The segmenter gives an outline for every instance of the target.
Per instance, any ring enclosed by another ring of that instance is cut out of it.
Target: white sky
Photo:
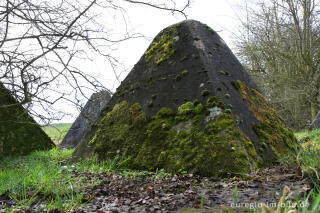
[[[149,39],[141,38],[135,39],[122,43],[114,54],[122,63],[124,65],[119,70],[128,70],[121,75],[121,79],[124,79],[127,73],[140,58],[150,44],[152,40],[160,31],[168,26],[183,20],[185,19],[180,15],[173,16],[168,12],[137,5],[128,4],[128,7],[125,7],[129,20],[128,27],[134,31],[132,32],[141,33]],[[239,29],[239,21],[236,13],[239,13],[238,7],[241,3],[242,0],[193,0],[190,8],[186,11],[188,18],[200,21],[208,25],[219,33],[219,34],[232,50],[232,39],[233,33],[237,33]],[[109,90],[115,91],[119,83],[117,82],[112,70],[100,59],[97,58],[94,62],[82,65],[87,69],[96,74],[99,73],[100,79]],[[78,115],[79,111],[75,110],[75,106],[69,106],[67,109],[64,105],[63,107],[66,111],[73,112],[74,117],[66,117],[60,122],[72,122]],[[181,0],[175,0],[180,2]]]

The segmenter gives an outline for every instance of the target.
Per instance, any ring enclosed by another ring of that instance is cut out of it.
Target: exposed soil
[[[96,185],[82,189],[84,207],[70,211],[73,212],[94,212],[98,213],[107,212],[198,212],[224,212],[228,209],[235,210],[234,201],[234,190],[237,185],[238,192],[238,206],[242,212],[246,210],[251,207],[244,205],[251,205],[252,209],[257,208],[263,203],[270,205],[275,205],[279,200],[285,187],[289,189],[286,200],[291,201],[295,201],[295,196],[303,197],[309,191],[311,187],[308,179],[297,175],[294,170],[284,168],[277,165],[275,168],[262,170],[244,180],[233,178],[226,180],[221,180],[213,178],[199,177],[191,174],[162,177],[153,175],[139,175],[135,177],[128,177],[115,173],[111,174],[105,173],[82,173],[74,172],[74,178],[85,177],[88,183],[94,179],[99,179],[100,183]],[[0,205],[13,206],[16,204],[7,194],[0,196]],[[36,201],[33,206],[26,211],[17,211],[20,212],[41,212],[38,207],[43,206],[40,201]],[[54,210],[50,212],[60,212]]]

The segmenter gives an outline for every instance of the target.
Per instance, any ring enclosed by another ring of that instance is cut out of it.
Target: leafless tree
[[[186,17],[185,10],[190,4],[190,0],[184,1],[183,5],[178,7],[173,0],[150,1],[117,0],[84,0],[80,1],[74,0],[2,0],[0,4],[0,81],[10,90],[17,100],[27,108],[38,120],[49,121],[48,119],[59,119],[64,113],[51,110],[51,106],[59,100],[64,100],[77,104],[77,99],[70,98],[70,93],[76,97],[84,96],[83,89],[99,90],[104,87],[94,75],[88,73],[79,66],[79,61],[86,60],[93,60],[92,55],[97,54],[104,57],[113,68],[119,61],[112,55],[112,47],[120,42],[140,36],[139,34],[124,33],[122,37],[114,38],[108,25],[114,20],[99,21],[99,13],[112,13],[116,12],[125,13],[124,3],[133,6],[144,6],[168,11]],[[47,112],[46,116],[33,109],[35,105],[39,106]]]
[[[242,20],[243,31],[238,39],[238,53],[247,68],[256,79],[267,96],[275,105],[282,115],[293,127],[300,128],[305,127],[307,123],[314,118],[316,113],[320,108],[320,96],[319,92],[320,86],[320,54],[320,35],[319,26],[320,20],[319,5],[320,1],[314,0],[260,0],[258,1],[246,1],[244,9],[246,12],[246,18]]]

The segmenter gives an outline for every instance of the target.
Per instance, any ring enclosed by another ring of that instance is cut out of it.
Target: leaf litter
[[[275,166],[277,167],[264,169],[255,173],[254,175],[243,178],[236,177],[227,179],[222,179],[206,177],[202,177],[192,174],[166,175],[160,176],[154,173],[149,173],[136,172],[137,175],[133,172],[126,174],[122,172],[114,172],[110,173],[104,172],[96,173],[72,171],[72,178],[77,178],[87,182],[88,186],[82,188],[79,192],[82,196],[82,200],[83,205],[70,210],[69,212],[93,212],[97,213],[110,212],[180,212],[225,212],[228,210],[235,210],[235,206],[245,211],[250,208],[255,209],[261,207],[261,203],[268,204],[276,204],[282,196],[282,192],[285,187],[289,190],[286,197],[286,201],[296,202],[296,197],[303,198],[312,187],[308,178],[297,175],[295,170],[282,167],[283,166]],[[42,209],[45,204],[43,200],[39,200],[26,209],[16,209],[16,212],[60,212],[56,209],[46,210]],[[7,194],[0,195],[0,206],[13,207],[18,204]],[[33,192],[28,192],[28,194],[33,194]],[[235,198],[237,201],[237,206],[235,203]],[[235,187],[236,189],[236,199],[235,196]]]

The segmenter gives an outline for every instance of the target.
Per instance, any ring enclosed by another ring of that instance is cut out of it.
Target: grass
[[[79,190],[83,187],[87,187],[93,185],[98,184],[100,180],[94,179],[87,180],[85,176],[73,177],[73,171],[80,172],[88,172],[115,171],[118,167],[116,162],[104,163],[100,165],[97,164],[94,159],[89,159],[72,165],[68,160],[74,150],[60,150],[56,148],[49,151],[37,151],[25,156],[14,158],[7,158],[0,162],[0,195],[6,194],[17,202],[16,208],[24,209],[29,207],[36,201],[42,200],[45,205],[41,211],[58,210],[62,212],[66,212],[76,207],[83,205],[83,200],[81,195],[79,195]],[[8,212],[12,212],[14,209],[8,209]]]
[[[0,162],[0,195],[6,193],[17,202],[19,207],[24,208],[28,207],[37,199],[45,200],[48,202],[47,209],[52,207],[61,211],[66,211],[70,209],[74,206],[80,205],[81,197],[76,192],[82,186],[78,184],[76,179],[71,178],[70,173],[64,171],[68,167],[63,167],[61,163],[71,155],[72,150],[65,151],[61,151],[56,148],[49,151],[38,151],[26,156],[15,158],[7,158]],[[62,204],[61,200],[67,200],[69,201]]]
[[[50,211],[54,212],[57,210],[61,212],[67,212],[80,206],[84,205],[82,195],[79,194],[79,189],[99,184],[100,180],[92,178],[88,178],[84,175],[72,176],[72,174],[89,172],[93,173],[106,172],[110,173],[119,172],[126,177],[135,178],[139,178],[147,175],[156,178],[160,178],[170,176],[163,169],[156,172],[136,171],[122,169],[123,159],[117,158],[112,161],[108,161],[98,164],[95,157],[76,163],[69,162],[73,150],[61,150],[55,148],[48,151],[36,151],[28,155],[14,158],[6,158],[0,161],[0,196],[5,194],[16,201],[17,205],[13,208],[7,210],[7,212],[15,212],[14,209],[26,209],[32,205],[35,201],[41,201],[43,205],[42,211]]]
[[[298,163],[300,167],[302,172],[309,176],[312,180],[318,184],[320,179],[319,177],[320,167],[320,129],[318,129],[310,131],[306,130],[295,133],[296,136],[302,146],[302,150],[299,151],[298,154],[295,159]],[[292,162],[292,159],[288,159],[291,160]]]
[[[62,140],[70,128],[72,124],[73,123],[59,123],[57,124],[51,124],[53,125],[43,127],[43,129],[46,133],[53,141],[55,144],[59,144]]]

